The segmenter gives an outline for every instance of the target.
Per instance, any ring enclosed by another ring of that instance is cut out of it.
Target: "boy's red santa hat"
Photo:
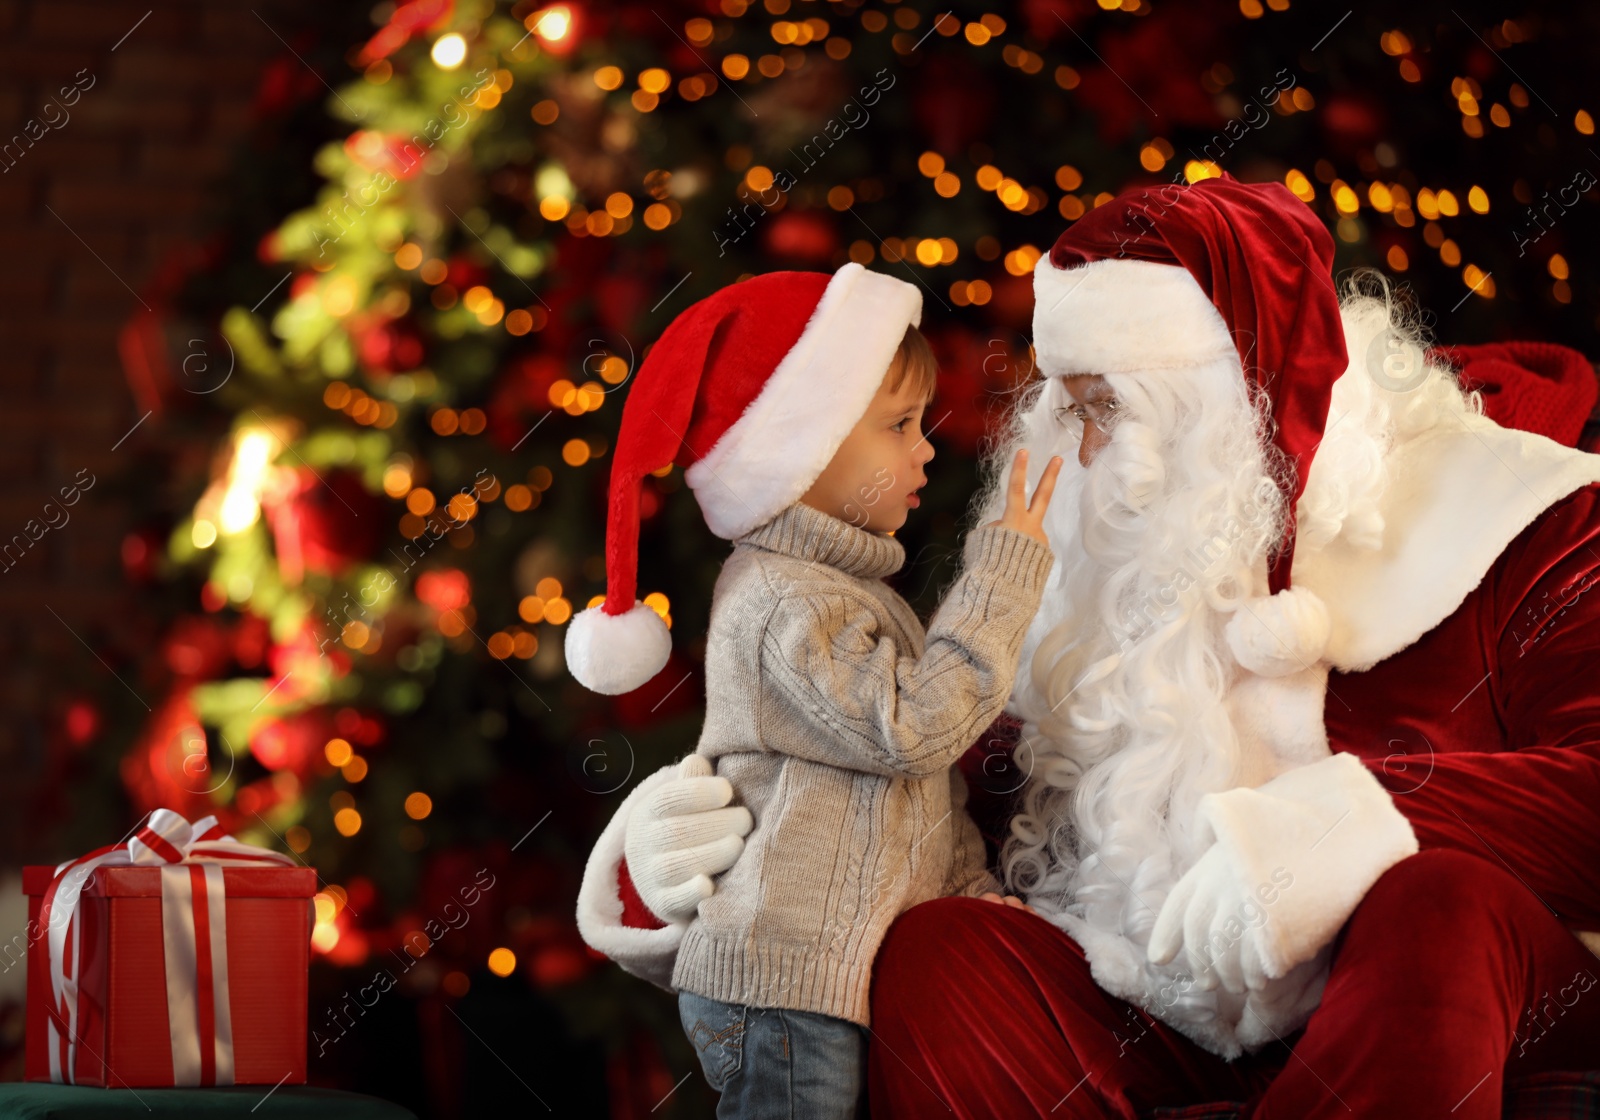
[[[793,271],[768,273],[724,288],[691,306],[673,321],[645,357],[625,403],[610,476],[606,550],[607,584],[605,602],[578,613],[569,624],[565,645],[568,668],[585,687],[607,695],[628,692],[647,682],[665,666],[672,648],[668,628],[656,611],[635,599],[640,487],[645,476],[673,463],[681,466],[712,532],[730,541],[750,532],[798,501],[822,472],[875,397],[907,328],[920,323],[921,293],[918,287],[851,262],[833,274]]]
[[[1326,228],[1305,204],[1279,183],[1245,184],[1224,173],[1223,177],[1128,191],[1090,212],[1067,230],[1035,268],[1035,345],[1042,370],[1049,375],[1183,372],[1236,355],[1245,377],[1270,397],[1273,441],[1293,471],[1280,485],[1288,510],[1285,537],[1268,557],[1269,596],[1251,599],[1230,619],[1226,637],[1241,665],[1263,675],[1278,676],[1310,666],[1323,656],[1331,629],[1325,604],[1307,588],[1290,588],[1295,505],[1303,492],[1315,449],[1323,437],[1334,383],[1348,368],[1345,337],[1332,277],[1333,242]]]

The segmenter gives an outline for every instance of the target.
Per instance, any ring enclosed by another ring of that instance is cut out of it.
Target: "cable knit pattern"
[[[1046,545],[1008,527],[980,527],[965,538],[964,567],[925,631],[909,605],[882,581],[905,563],[903,545],[797,502],[738,541],[716,584],[707,643],[707,717],[697,752],[709,758],[755,817],[743,854],[699,908],[679,947],[671,985],[718,1000],[817,1012],[869,1026],[868,995],[873,958],[890,922],[904,910],[929,898],[999,889],[986,865],[982,838],[965,810],[966,784],[954,763],[999,714],[1009,696],[1026,629],[1037,610],[1054,557]]]

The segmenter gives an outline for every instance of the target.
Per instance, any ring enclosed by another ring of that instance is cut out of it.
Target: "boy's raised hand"
[[[1064,461],[1062,456],[1054,456],[1042,474],[1031,503],[1026,499],[1026,484],[1027,448],[1020,448],[1014,457],[1004,512],[999,520],[988,523],[1013,529],[1048,545],[1049,541],[1041,526]]]

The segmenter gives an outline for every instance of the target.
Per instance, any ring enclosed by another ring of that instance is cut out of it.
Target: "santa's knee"
[[[1006,907],[989,901],[964,897],[946,897],[923,902],[900,914],[890,926],[874,960],[871,998],[875,1028],[882,1016],[891,1016],[914,1003],[925,1008],[930,1000],[937,1000],[941,991],[961,991],[964,976],[986,969],[985,957],[1001,940],[993,936],[996,923],[1004,919]]]
[[[1538,898],[1503,868],[1471,854],[1449,849],[1428,849],[1399,861],[1380,876],[1357,907],[1343,933],[1343,942],[1377,940],[1391,945],[1456,944],[1481,936],[1497,942],[1502,938],[1495,931],[1528,907],[1541,908]]]

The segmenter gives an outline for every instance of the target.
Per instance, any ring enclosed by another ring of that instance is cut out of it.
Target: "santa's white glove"
[[[662,783],[630,814],[625,831],[625,853],[629,874],[643,902],[656,916],[667,922],[685,921],[693,916],[700,902],[716,891],[710,876],[727,870],[738,858],[754,822],[748,809],[742,806],[727,807],[733,796],[732,785],[724,778],[715,776],[709,760],[693,753],[680,761],[677,778]]]
[[[1419,850],[1413,828],[1395,806],[1392,796],[1354,755],[1342,752],[1287,772],[1255,789],[1243,787],[1201,797],[1196,814],[1198,843],[1215,842],[1178,881],[1159,912],[1147,950],[1150,961],[1165,964],[1183,947],[1190,970],[1203,987],[1218,984],[1236,994],[1282,976],[1330,942],[1378,877],[1393,864]]]
[[[1153,963],[1164,964],[1183,949],[1188,970],[1201,990],[1209,991],[1219,986],[1231,993],[1240,994],[1248,988],[1259,989],[1266,983],[1262,927],[1267,911],[1252,891],[1236,881],[1235,869],[1225,849],[1215,842],[1178,882],[1167,897],[1152,932],[1148,953]]]

